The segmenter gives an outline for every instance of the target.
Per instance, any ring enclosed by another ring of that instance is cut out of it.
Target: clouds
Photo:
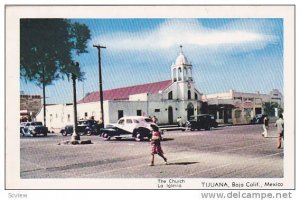
[[[269,92],[273,86],[282,90],[282,81],[283,23],[282,19],[158,19],[138,19],[135,23],[126,19],[122,19],[122,27],[118,29],[103,30],[101,37],[94,37],[93,41],[105,44],[108,48],[107,53],[112,62],[107,66],[114,66],[115,71],[121,71],[125,70],[133,72],[127,76],[135,78],[122,81],[124,85],[130,85],[167,79],[170,77],[170,66],[175,60],[179,52],[179,45],[183,44],[183,50],[189,61],[193,62],[194,76],[197,86],[202,92],[207,93],[226,91],[230,89],[238,89],[244,91],[254,91]],[[113,80],[113,75],[117,77],[111,87],[122,77],[112,73],[110,80]],[[266,75],[266,80],[262,76],[262,69]]]
[[[243,23],[243,20],[234,20],[226,25],[227,26],[218,27],[211,23],[211,27],[204,26],[201,24],[201,20],[193,19],[168,19],[153,29],[145,29],[141,31],[121,31],[106,33],[100,37],[95,37],[94,42],[105,41],[105,44],[110,47],[112,51],[129,51],[166,50],[172,48],[181,44],[185,46],[192,46],[196,48],[212,48],[216,50],[229,51],[235,50],[246,51],[251,51],[257,49],[261,49],[270,44],[278,43],[280,39],[276,34],[270,34],[270,26],[264,26],[265,22],[264,20],[256,20],[255,23]]]
[[[171,79],[170,67],[180,52],[179,45],[182,44],[184,53],[193,66],[193,76],[198,90],[206,94],[229,91],[231,89],[246,92],[258,91],[268,93],[273,87],[283,91],[283,19],[231,19],[221,18],[219,19],[83,19],[78,22],[87,23],[93,35],[89,45],[89,52],[76,58],[80,63],[81,68],[86,74],[84,83],[78,83],[78,100],[87,92],[97,91],[99,87],[98,78],[98,60],[97,49],[92,47],[94,43],[103,45],[108,48],[101,51],[101,57],[103,81],[103,90]],[[66,80],[61,80],[46,89],[50,98],[47,102],[55,103],[70,102],[72,97],[71,84]],[[21,90],[34,94],[40,94],[41,90],[34,85],[21,82]]]

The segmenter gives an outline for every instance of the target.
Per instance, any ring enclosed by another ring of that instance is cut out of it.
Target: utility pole
[[[45,86],[46,88],[45,83],[45,66],[43,66],[43,77],[42,75],[43,81],[42,85],[43,93],[43,114],[44,126],[46,126],[46,97]]]
[[[103,129],[104,125],[104,119],[103,102],[103,95],[102,84],[102,80],[101,63],[101,59],[100,54],[101,48],[106,48],[105,46],[95,45],[92,46],[98,49],[98,56],[99,72],[99,86],[100,92],[99,90],[100,94],[100,107],[101,111],[100,120],[103,122],[100,124]]]
[[[72,73],[72,77],[70,78],[72,78],[73,92],[73,104],[74,120],[73,131],[72,138],[71,140],[73,141],[80,140],[80,137],[77,131],[77,108],[76,91],[76,78],[77,78],[75,74]],[[77,63],[76,61],[76,65],[79,65],[78,61]]]
[[[43,109],[44,107],[43,112],[44,126],[46,126],[46,98],[45,94],[46,96],[45,91],[45,84],[43,81],[42,85],[43,89]]]

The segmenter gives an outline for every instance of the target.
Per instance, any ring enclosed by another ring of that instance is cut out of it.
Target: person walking
[[[266,138],[268,135],[269,121],[268,117],[266,115],[263,120],[263,127],[264,133],[263,131],[262,136],[264,136]]]
[[[154,166],[154,155],[157,154],[164,159],[165,163],[165,164],[169,164],[167,163],[167,159],[164,155],[164,153],[161,147],[161,143],[160,142],[162,138],[160,133],[159,130],[159,129],[156,125],[152,124],[151,126],[153,130],[152,137],[150,141],[151,143],[151,154],[152,158],[151,161],[150,166]]]
[[[277,147],[279,150],[282,146],[282,142],[284,138],[284,124],[283,115],[281,114],[280,113],[279,118],[276,122],[277,131],[278,135],[278,143]]]
[[[157,124],[158,120],[155,115],[154,117],[153,115],[152,121],[156,124]]]

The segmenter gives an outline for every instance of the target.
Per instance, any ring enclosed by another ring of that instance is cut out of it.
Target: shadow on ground
[[[105,141],[115,142],[122,141],[132,141],[136,142],[134,138],[120,138],[122,139],[111,138],[110,140],[106,140],[103,138],[101,138]],[[162,142],[163,140],[163,142],[167,141],[174,140],[174,138],[163,138]],[[148,142],[148,143],[151,141],[147,140],[143,140],[138,142]]]
[[[168,165],[189,165],[198,163],[200,162],[171,162],[173,163],[168,163]]]
[[[174,138],[163,138],[162,142],[163,141],[167,141],[174,140]]]

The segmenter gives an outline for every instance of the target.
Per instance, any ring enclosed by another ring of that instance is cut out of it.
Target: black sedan
[[[100,125],[94,120],[79,120],[78,123],[77,128],[77,132],[81,135],[96,135],[100,134]],[[73,132],[73,125],[66,125],[60,132],[63,136],[67,136],[68,134],[72,134]]]
[[[218,124],[215,119],[214,116],[207,114],[201,114],[197,115],[191,116],[191,118],[188,123],[190,127],[189,127],[192,131],[197,129],[198,130],[204,129],[206,130],[210,130],[213,126],[214,128],[218,127]]]
[[[267,118],[267,115],[265,114],[259,114],[255,115],[251,121],[251,124],[263,124],[263,121],[266,116]]]

